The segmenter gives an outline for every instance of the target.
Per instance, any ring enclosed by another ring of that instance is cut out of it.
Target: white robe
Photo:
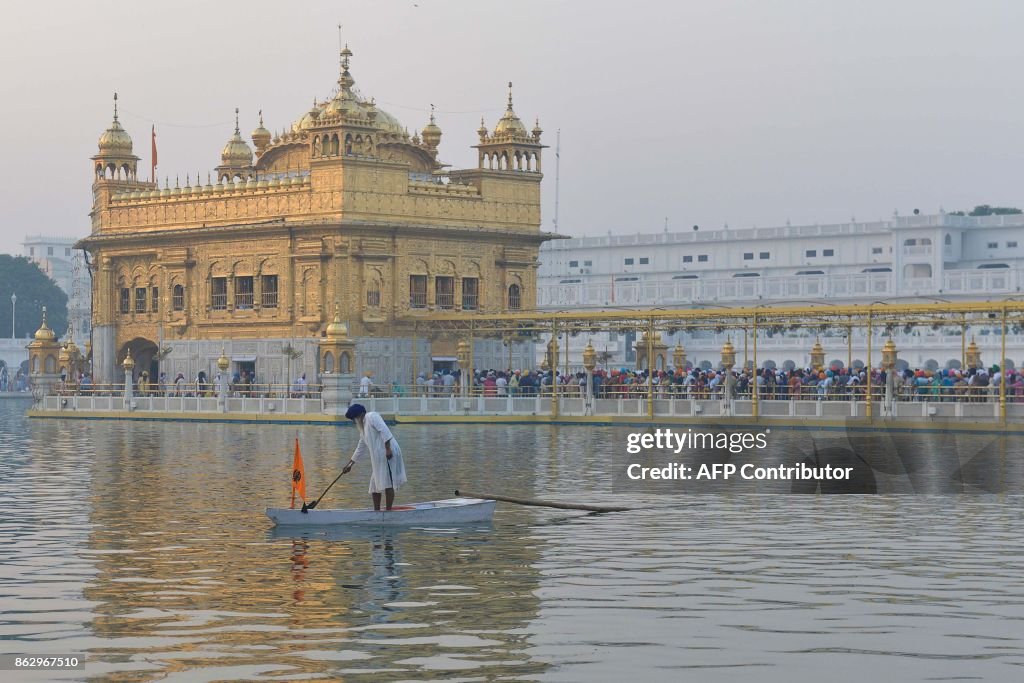
[[[383,419],[377,412],[367,412],[360,428],[360,440],[351,459],[356,462],[364,455],[369,455],[372,469],[372,473],[368,493],[382,493],[388,488],[393,488],[397,491],[407,480],[401,448]],[[393,459],[387,460],[385,444],[390,439]]]

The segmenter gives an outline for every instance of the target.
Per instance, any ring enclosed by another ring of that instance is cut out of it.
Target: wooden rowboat
[[[390,511],[376,511],[372,509],[325,509],[317,508],[304,513],[298,508],[266,508],[266,514],[276,525],[285,526],[381,525],[390,526],[428,525],[433,526],[488,522],[492,519],[496,500],[460,497],[451,499],[432,501],[396,506]]]

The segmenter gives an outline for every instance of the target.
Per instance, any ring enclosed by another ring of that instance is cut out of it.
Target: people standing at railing
[[[508,390],[510,395],[514,397],[520,394],[520,389],[521,373],[517,369],[511,376],[508,381]]]

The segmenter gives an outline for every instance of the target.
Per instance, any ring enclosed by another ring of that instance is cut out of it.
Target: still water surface
[[[495,680],[582,681],[1024,680],[1024,501],[1019,495],[1022,452],[1015,444],[996,440],[997,493],[973,486],[919,495],[773,495],[730,488],[698,497],[645,492],[632,497],[613,481],[612,463],[622,462],[628,428],[497,426],[397,427],[411,479],[400,500],[448,498],[456,486],[530,497],[574,497],[587,502],[646,502],[652,509],[604,516],[499,505],[493,526],[455,530],[310,534],[273,532],[261,510],[287,502],[292,440],[299,434],[312,490],[331,481],[355,444],[352,428],[27,420],[23,403],[0,400],[0,654],[81,654],[88,661],[85,671],[39,674],[0,672],[0,680],[185,681],[344,680],[348,681]],[[364,506],[368,479],[362,463],[329,494],[330,506]],[[912,490],[914,485],[898,481],[879,490]],[[776,435],[796,447],[803,436]]]

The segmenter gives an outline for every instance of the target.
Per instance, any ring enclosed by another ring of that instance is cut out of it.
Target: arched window
[[[341,352],[339,360],[339,372],[345,374],[349,373],[351,365],[351,360],[350,356],[348,352]]]
[[[944,240],[944,244],[947,246],[951,246],[952,244],[952,239],[951,234],[946,233]]]
[[[337,134],[333,134],[331,138],[330,155],[337,155],[339,152],[339,139]]]
[[[320,156],[321,152],[321,147],[320,136],[315,136],[313,142],[313,156],[316,157]]]
[[[35,355],[32,359],[31,373],[37,374],[39,370],[39,357]]]
[[[182,311],[184,308],[185,293],[184,288],[181,284],[177,284],[173,287],[172,298],[172,307],[174,311]]]
[[[45,360],[45,374],[54,374],[56,367],[56,362],[53,356],[47,356]]]
[[[333,354],[329,351],[327,351],[324,356],[323,362],[324,368],[325,373],[333,373],[334,369],[334,358]]]
[[[511,284],[508,289],[508,304],[507,308],[510,310],[520,310],[521,306],[521,290],[519,284]]]
[[[924,246],[929,246],[933,243],[932,242],[930,238],[922,238],[919,243]]]
[[[368,308],[378,309],[381,304],[381,290],[380,283],[376,278],[372,278],[367,285],[366,304]]]

